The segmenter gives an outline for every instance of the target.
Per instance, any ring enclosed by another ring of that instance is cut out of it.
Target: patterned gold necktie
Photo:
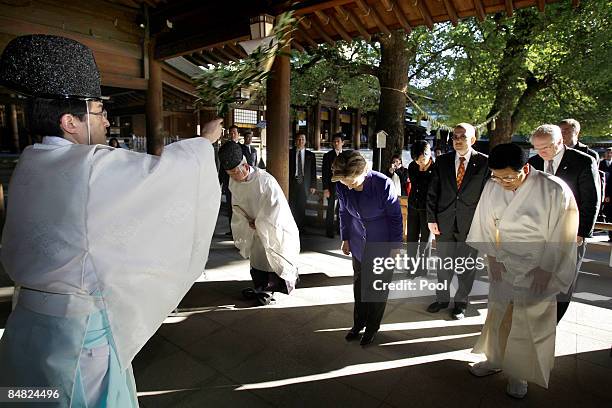
[[[462,184],[463,179],[465,174],[465,157],[461,157],[459,158],[460,162],[456,176],[457,188],[459,190]]]

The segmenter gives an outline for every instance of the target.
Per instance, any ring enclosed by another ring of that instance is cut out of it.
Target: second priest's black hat
[[[220,147],[218,154],[221,166],[225,170],[230,170],[238,166],[241,162],[243,158],[243,152],[241,147],[237,142],[229,141]]]
[[[0,83],[10,89],[28,96],[47,98],[103,99],[101,95],[100,80],[100,75],[91,49],[79,42],[65,37],[38,34],[17,37],[9,42],[4,50],[0,59]]]

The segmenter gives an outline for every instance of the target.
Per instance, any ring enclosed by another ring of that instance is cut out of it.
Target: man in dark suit
[[[472,147],[476,140],[474,127],[466,123],[460,123],[455,127],[452,136],[454,152],[443,154],[434,162],[427,200],[427,220],[430,231],[435,234],[439,255],[443,260],[449,257],[453,259],[472,257],[476,258],[476,251],[467,246],[465,242],[483,188],[490,175],[487,156],[476,151]],[[463,318],[468,304],[468,297],[473,285],[475,274],[475,268],[466,269],[463,273],[458,273],[458,288],[454,299],[453,318],[458,319]],[[450,286],[455,270],[441,267],[437,271],[439,284],[443,284],[445,288],[436,291],[437,300],[427,308],[427,312],[434,313],[448,307],[450,300]]]
[[[331,141],[333,149],[327,152],[323,155],[322,168],[322,175],[323,193],[328,202],[326,213],[326,236],[330,238],[334,238],[335,234],[338,229],[338,225],[335,220],[335,218],[338,214],[338,210],[336,194],[336,182],[331,182],[332,172],[332,166],[333,162],[342,151],[344,140],[344,133],[337,133],[332,136],[332,141]]]
[[[558,126],[560,127],[563,138],[563,142],[565,146],[569,147],[582,152],[594,158],[597,164],[599,161],[599,156],[597,152],[590,148],[585,144],[579,141],[580,124],[577,120],[573,119],[565,119],[560,121]]]
[[[251,146],[252,138],[253,134],[252,131],[247,131],[244,135],[244,142],[241,146],[244,155],[246,159],[248,164],[253,167],[257,167],[258,153],[256,148]]]
[[[289,155],[289,203],[298,228],[302,231],[305,218],[305,211],[308,192],[313,195],[316,191],[316,159],[314,153],[305,149],[306,141],[306,137],[304,133],[297,133],[295,140],[295,148],[291,149]]]
[[[561,130],[558,126],[546,124],[537,128],[531,137],[531,142],[538,154],[529,159],[529,164],[536,169],[556,176],[565,181],[572,191],[579,210],[579,224],[577,240],[578,249],[577,254],[576,279],[586,250],[586,238],[591,237],[596,220],[601,199],[600,182],[596,163],[594,158],[580,151],[565,146]],[[575,282],[566,294],[558,294],[557,299],[557,321],[561,320],[567,309],[575,286]]]
[[[604,153],[604,158],[600,161],[599,166],[599,170],[606,174],[612,172],[612,147],[608,147]]]
[[[225,171],[225,170],[219,167],[218,177],[221,185],[222,192],[226,198],[227,211],[229,223],[229,231],[225,235],[230,237],[232,236],[231,223],[233,211],[231,200],[232,202],[231,192],[229,189],[229,177]],[[229,140],[224,143],[239,143],[239,128],[235,125],[231,125],[229,129]]]

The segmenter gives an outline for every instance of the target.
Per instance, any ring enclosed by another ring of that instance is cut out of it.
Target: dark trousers
[[[608,223],[612,222],[612,203],[604,203],[602,207],[601,212],[605,217],[605,222],[609,222]],[[608,236],[610,241],[611,240],[612,242],[612,231],[608,231]],[[611,178],[609,182],[612,182],[612,178]]]
[[[409,255],[423,257],[431,233],[428,226],[426,209],[417,209],[408,207],[407,222],[407,237],[408,247],[410,250]]]
[[[306,188],[304,183],[298,184],[295,180],[290,184],[289,201],[290,207],[296,224],[300,230],[302,229],[304,224],[305,218],[305,213],[307,197]]]
[[[571,298],[575,289],[579,271],[584,257],[586,252],[586,239],[582,245],[577,248],[576,277],[573,284],[569,288],[567,293],[559,293],[557,296],[557,323],[559,323],[568,309]]]
[[[278,292],[288,294],[288,290],[287,286],[286,281],[279,277],[276,273],[264,271],[253,268],[251,268],[250,272],[254,288],[259,291],[274,292]]]
[[[445,259],[449,257],[453,259],[470,257],[476,260],[477,251],[465,244],[466,234],[459,233],[455,225],[455,232],[441,234],[436,240],[439,245],[437,245],[438,255],[442,258],[443,264]],[[458,288],[454,298],[454,304],[467,304],[469,295],[472,289],[475,277],[476,268],[465,268],[464,273],[457,273],[458,281]],[[440,266],[437,271],[438,283],[445,283],[445,289],[435,291],[438,302],[446,303],[450,301],[450,285],[455,272],[452,268],[446,269]]]
[[[353,257],[352,259],[354,274],[353,290],[354,292],[354,320],[353,327],[361,329],[365,327],[367,332],[375,332],[379,330],[381,321],[383,317],[386,306],[386,299],[388,292],[383,296],[385,300],[378,302],[366,302],[362,301],[362,275],[365,280],[370,281],[373,276],[373,271],[366,271],[362,274],[361,263]],[[363,274],[369,274],[364,277]]]
[[[338,215],[339,206],[337,202],[335,186],[332,186],[329,191],[330,191],[330,196],[328,199],[328,203],[326,213],[326,231],[327,235],[333,236],[338,230],[338,224],[335,220]]]
[[[227,211],[227,217],[229,221],[230,225],[230,233],[232,230],[232,214],[234,213],[234,209],[232,207],[232,195],[231,190],[230,192],[228,187],[226,190],[225,188],[225,201],[227,201],[228,208]]]

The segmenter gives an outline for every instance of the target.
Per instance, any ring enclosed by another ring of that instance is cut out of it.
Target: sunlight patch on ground
[[[168,394],[197,390],[199,389],[197,388],[187,388],[185,389],[163,390],[153,391],[149,391],[137,392],[137,396],[139,397],[143,397]]]
[[[379,330],[381,332],[425,329],[436,328],[462,326],[483,324],[486,316],[486,310],[479,310],[480,316],[470,317],[460,320],[430,320],[398,323],[382,324]],[[329,332],[344,331],[350,329],[350,327],[342,327],[344,328],[322,329],[315,331],[317,332]]]
[[[389,346],[410,344],[432,342],[449,340],[469,337],[476,336],[480,335],[480,332],[474,332],[472,333],[462,334],[431,337],[426,337],[401,341],[380,344],[380,346]]]
[[[238,391],[281,387],[296,384],[333,379],[348,376],[412,366],[445,360],[453,360],[469,362],[476,362],[482,359],[477,356],[469,353],[470,349],[464,349],[451,352],[387,361],[372,363],[357,364],[344,367],[340,369],[318,374],[304,376],[272,381],[248,384],[244,384],[236,389]]]

